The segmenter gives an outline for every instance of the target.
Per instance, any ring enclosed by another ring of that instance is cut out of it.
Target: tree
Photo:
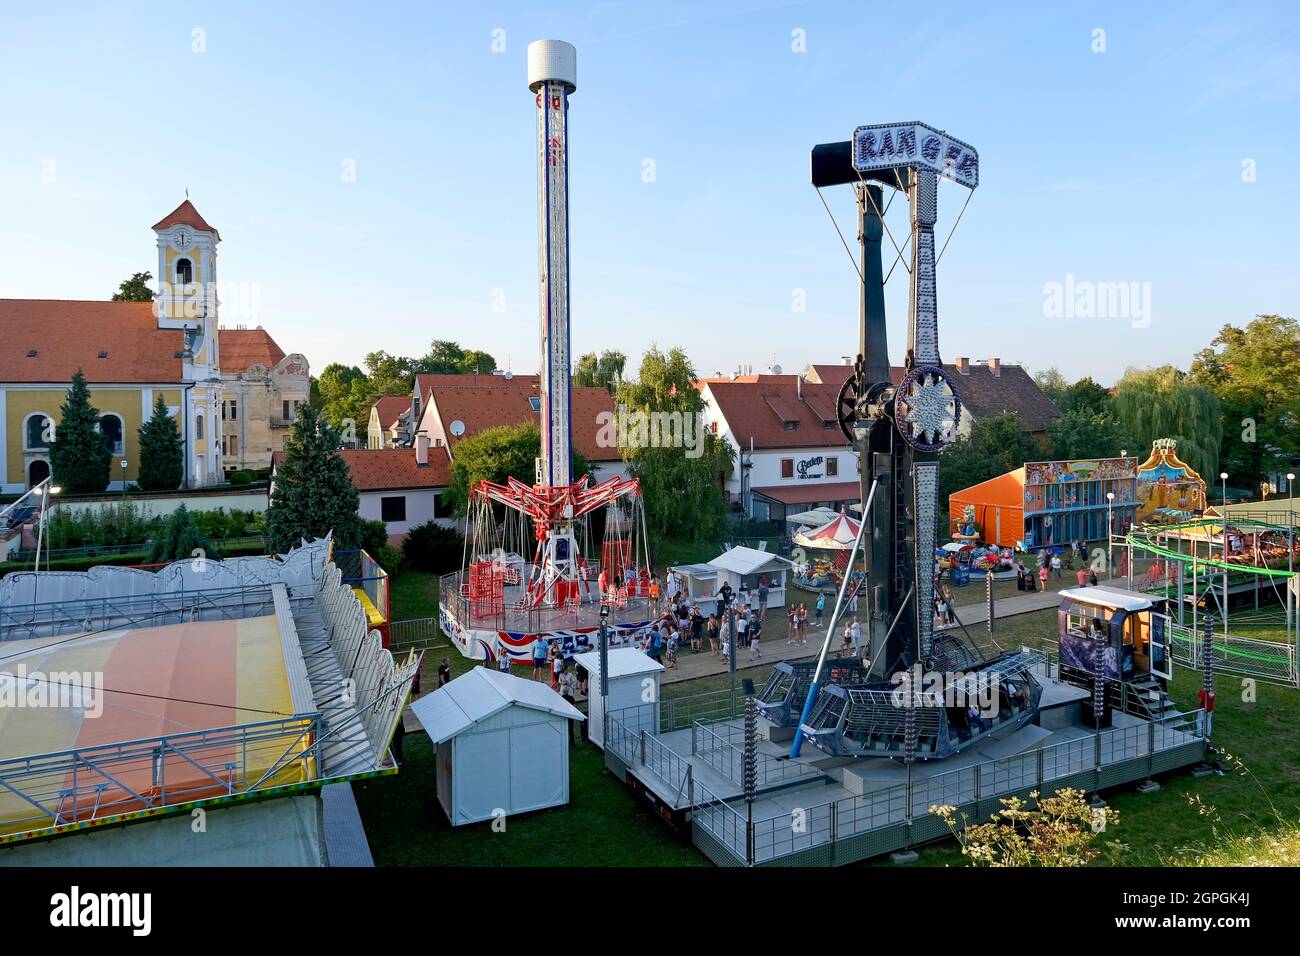
[[[1025,462],[1043,459],[1045,452],[1041,442],[1023,430],[1019,416],[1010,412],[997,416],[975,419],[968,434],[961,436],[942,451],[940,471],[940,501],[947,501],[949,494],[1021,467]]]
[[[101,493],[110,481],[111,450],[100,430],[100,412],[90,403],[90,394],[83,371],[79,368],[73,377],[65,400],[60,409],[60,419],[50,446],[51,470],[55,483],[61,486],[65,493],[80,494]]]
[[[160,394],[156,397],[151,417],[138,430],[140,449],[140,461],[137,481],[143,491],[161,491],[174,490],[179,487],[183,479],[183,445],[175,419],[170,415],[164,397]]]
[[[311,540],[323,537],[332,530],[336,546],[343,549],[358,547],[360,538],[359,495],[351,480],[347,465],[338,453],[339,439],[334,429],[308,404],[302,407],[286,438],[284,456],[274,475],[274,488],[266,517],[267,543],[274,552],[283,553],[299,544],[301,539]]]
[[[1058,459],[1074,459],[1112,457],[1119,455],[1121,450],[1136,452],[1143,451],[1135,442],[1131,443],[1125,438],[1119,422],[1107,411],[1091,411],[1086,408],[1073,408],[1048,424],[1048,434],[1051,445],[1051,454]]]
[[[1225,324],[1209,347],[1197,353],[1191,368],[1191,380],[1212,390],[1222,403],[1222,438],[1220,450],[1224,468],[1236,482],[1256,489],[1267,472],[1287,471],[1300,446],[1300,322],[1275,315],[1259,315],[1243,329]],[[1179,454],[1187,460],[1180,442]]]
[[[463,516],[466,512],[473,487],[482,479],[503,485],[510,476],[531,486],[536,478],[536,461],[541,451],[540,428],[535,421],[516,425],[505,425],[488,428],[457,443],[451,466],[451,476],[448,488],[444,495],[445,502]],[[574,451],[572,473],[575,479],[591,472],[590,463],[580,454]]]
[[[458,374],[462,372],[464,367],[465,353],[458,343],[446,340],[434,340],[429,351],[420,361],[422,373],[431,374]]]
[[[331,363],[324,368],[315,383],[313,404],[334,429],[350,439],[354,430],[359,443],[364,445],[364,432],[368,422],[370,406],[379,393],[374,390],[366,373],[354,366]],[[354,428],[349,428],[349,422],[354,423]]]
[[[158,537],[153,540],[148,561],[154,565],[192,558],[204,559],[215,557],[213,545],[201,533],[192,514],[183,503],[170,515]]]
[[[1209,481],[1219,474],[1218,464],[1223,427],[1220,401],[1210,389],[1194,382],[1183,371],[1169,365],[1157,368],[1127,371],[1116,387],[1113,403],[1117,420],[1121,429],[1139,455],[1150,448],[1156,438],[1176,438],[1179,457]]]
[[[126,301],[147,302],[153,299],[153,293],[148,284],[152,277],[151,272],[139,272],[134,274],[129,278],[120,283],[118,291],[112,297],[112,301]]]
[[[579,386],[607,388],[612,394],[622,379],[626,361],[624,353],[612,350],[605,350],[597,357],[596,353],[585,353],[578,358],[573,375],[573,384]]]
[[[638,440],[640,436],[620,436],[621,450],[631,475],[640,481],[648,528],[652,536],[706,541],[719,535],[728,514],[721,492],[723,479],[733,471],[735,450],[703,427],[704,401],[693,383],[696,374],[683,348],[673,348],[665,353],[656,346],[644,354],[636,380],[625,379],[616,386],[616,402],[630,414],[645,417],[667,414],[677,416],[683,437],[690,421],[691,437],[700,439],[697,447],[665,447]]]
[[[1034,377],[1034,381],[1048,398],[1060,408],[1062,399],[1069,386],[1068,382],[1060,371],[1055,366],[1038,373]]]

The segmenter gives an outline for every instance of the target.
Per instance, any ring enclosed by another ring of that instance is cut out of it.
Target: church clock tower
[[[221,392],[216,258],[219,232],[207,223],[188,199],[152,227],[157,237],[158,265],[155,307],[159,328],[183,330],[182,365],[182,421],[186,452],[186,478],[191,485],[206,486],[223,480],[220,441],[220,412]]]

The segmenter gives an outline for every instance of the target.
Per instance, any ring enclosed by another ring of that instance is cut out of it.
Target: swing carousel
[[[650,579],[643,504],[638,480],[616,477],[594,483],[588,474],[573,479],[569,291],[567,122],[569,96],[576,90],[576,52],[570,44],[547,40],[529,45],[527,79],[537,107],[538,216],[541,224],[539,258],[539,426],[541,441],[532,485],[511,476],[504,484],[483,480],[472,486],[462,570],[440,580],[440,627],[462,654],[473,659],[528,661],[540,641],[567,655],[590,648],[602,619],[608,625],[610,647],[632,642],[651,620]],[[602,523],[599,566],[592,565],[594,517]]]

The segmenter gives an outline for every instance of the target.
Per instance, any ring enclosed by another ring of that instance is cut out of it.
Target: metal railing
[[[0,606],[0,642],[106,630],[111,628],[153,626],[204,620],[233,619],[269,615],[275,612],[272,584],[253,587],[194,589],[65,601],[54,600],[33,604],[9,604]],[[295,602],[311,600],[312,594],[300,591],[291,600]]]
[[[1297,666],[1297,649],[1295,645],[1237,636],[1216,631],[1212,638],[1215,671],[1222,673],[1228,673],[1293,687],[1300,686],[1300,670]],[[1198,670],[1204,667],[1204,649],[1203,636],[1191,628],[1168,621],[1166,627],[1171,653],[1175,664]]]
[[[462,590],[463,572],[454,572],[439,578],[440,608],[451,614],[462,627],[532,634],[563,629],[598,627],[600,602],[592,599],[596,589],[594,581],[579,603],[553,607],[524,607],[518,603],[523,594],[521,587],[513,586],[502,596],[500,604],[490,609],[475,606]],[[609,625],[640,624],[657,617],[654,604],[647,596],[628,597],[626,604],[610,606]],[[531,566],[525,564],[521,579],[527,581]]]
[[[152,542],[112,545],[97,545],[93,544],[67,548],[41,548],[42,567],[47,559],[54,560],[78,558],[87,558],[125,554],[148,554],[152,546]],[[213,539],[211,543],[216,553],[223,553],[230,550],[252,547],[265,548],[264,536],[256,534],[222,539]],[[35,549],[26,549],[15,552],[9,561],[21,563],[34,561]]]
[[[719,723],[709,727],[697,720],[692,726],[692,755],[702,758],[707,765],[737,785],[741,785],[744,759],[744,728],[730,723]],[[819,778],[825,775],[813,766],[795,761],[777,759],[760,751],[757,755],[758,772],[757,783],[759,789],[801,780]]]
[[[752,839],[722,839],[727,830],[710,817],[706,828],[746,864],[769,863],[812,848],[833,845],[852,837],[897,825],[909,825],[932,819],[931,808],[945,805],[964,809],[973,820],[998,807],[998,799],[1090,774],[1089,789],[1103,785],[1105,769],[1118,763],[1147,758],[1146,774],[1158,771],[1153,761],[1157,754],[1204,741],[1203,711],[1197,710],[1134,726],[1114,729],[1000,759],[987,761],[864,794],[810,805],[752,821]],[[859,859],[875,854],[859,850],[852,858]],[[744,851],[747,844],[752,848],[748,857]],[[702,785],[695,783],[698,796]]]
[[[316,741],[322,734],[319,714],[310,714],[235,726],[155,737],[0,760],[0,834],[30,836],[33,831],[84,823],[204,799],[226,797],[314,779],[317,775]]]
[[[390,622],[388,626],[390,649],[395,651],[401,649],[426,649],[432,646],[448,644],[447,638],[441,633],[438,617],[425,617]]]

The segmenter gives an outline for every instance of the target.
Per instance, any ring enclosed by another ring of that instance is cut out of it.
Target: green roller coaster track
[[[1222,570],[1241,572],[1248,575],[1285,578],[1293,576],[1293,571],[1256,566],[1180,552],[1156,543],[1154,538],[1163,535],[1213,526],[1222,526],[1222,519],[1198,519],[1176,524],[1140,528],[1130,532],[1124,538],[1129,546],[1184,563],[1195,562],[1198,566],[1218,568]],[[1231,526],[1246,531],[1270,531],[1286,533],[1289,529],[1284,526],[1248,520],[1235,522]],[[1208,543],[1215,543],[1207,538]]]

